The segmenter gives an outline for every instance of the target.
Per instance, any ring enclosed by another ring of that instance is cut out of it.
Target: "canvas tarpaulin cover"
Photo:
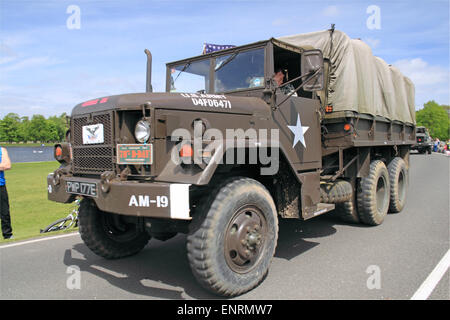
[[[330,29],[311,33],[294,35],[277,38],[279,40],[298,47],[312,47],[322,50],[324,58],[329,58],[331,65],[329,72],[328,97],[328,105],[332,105],[334,111],[351,111],[384,117],[393,120],[411,123],[415,123],[415,91],[413,83],[396,68],[388,64],[380,58],[373,55],[369,46],[359,39],[352,39],[342,32],[335,29],[332,35]]]

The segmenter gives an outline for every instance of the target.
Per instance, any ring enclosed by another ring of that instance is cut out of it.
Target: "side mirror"
[[[303,89],[305,91],[316,91],[323,90],[324,84],[324,76],[323,55],[320,50],[309,50],[303,52],[301,56],[301,75],[313,74],[318,71],[318,73],[312,78],[306,78],[307,82],[304,84]]]

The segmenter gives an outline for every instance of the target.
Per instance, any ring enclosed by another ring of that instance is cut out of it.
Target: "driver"
[[[275,69],[275,73],[273,77],[273,78],[277,85],[278,86],[280,87],[285,81],[287,70],[279,67]],[[290,84],[288,84],[281,87],[280,90],[283,94],[287,95],[291,93],[291,92],[295,92],[295,88]],[[294,93],[293,96],[297,96],[297,93]]]

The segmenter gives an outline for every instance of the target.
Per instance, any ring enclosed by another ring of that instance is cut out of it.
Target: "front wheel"
[[[241,177],[229,180],[218,186],[204,202],[199,211],[194,217],[193,228],[187,238],[187,248],[189,261],[193,274],[202,286],[213,293],[225,296],[234,296],[245,293],[258,285],[264,278],[267,273],[276,248],[278,229],[277,211],[273,200],[267,189],[256,180]]]
[[[94,202],[88,199],[83,199],[80,205],[79,212],[79,232],[83,241],[91,251],[98,255],[107,259],[116,259],[136,254],[144,248],[150,239],[149,235],[144,231],[139,228],[138,224],[131,221],[127,221],[123,216],[118,215],[101,211],[96,206]]]

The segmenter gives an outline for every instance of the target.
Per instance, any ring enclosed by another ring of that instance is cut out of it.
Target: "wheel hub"
[[[246,206],[236,211],[228,225],[225,236],[225,255],[227,263],[233,271],[241,273],[247,272],[256,264],[260,257],[265,240],[265,236],[267,229],[267,225],[264,216],[260,210],[253,206]]]

